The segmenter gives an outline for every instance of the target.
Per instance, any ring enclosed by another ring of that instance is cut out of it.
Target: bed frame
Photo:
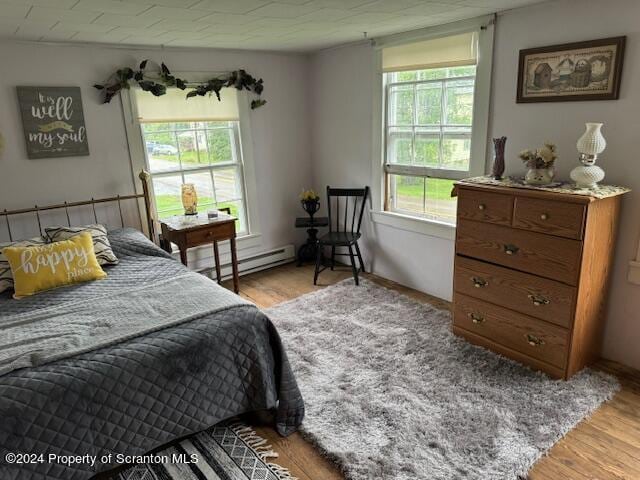
[[[40,212],[64,209],[66,214],[68,226],[71,226],[69,211],[70,208],[91,205],[93,210],[94,220],[99,224],[95,204],[112,203],[117,203],[120,219],[121,227],[125,228],[121,202],[127,200],[138,200],[142,199],[144,203],[146,226],[148,230],[148,237],[153,241],[156,237],[155,233],[154,220],[152,216],[150,191],[149,186],[150,174],[143,169],[138,176],[142,184],[143,193],[94,199],[84,201],[68,202],[43,206],[36,205],[32,208],[28,208],[13,210],[5,210],[0,211],[0,218],[4,216],[4,220],[8,231],[10,241],[14,241],[12,233],[10,218],[16,215],[35,213],[40,233],[43,234],[43,230],[40,216]],[[145,230],[142,214],[140,217],[140,226],[141,230]]]

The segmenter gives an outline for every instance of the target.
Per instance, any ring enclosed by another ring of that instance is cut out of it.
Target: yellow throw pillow
[[[67,240],[39,246],[14,246],[4,248],[2,252],[9,262],[14,280],[14,298],[18,299],[27,296],[43,291],[67,285],[93,280],[103,279],[107,276],[98,263],[95,255],[92,238],[89,232],[84,232]]]

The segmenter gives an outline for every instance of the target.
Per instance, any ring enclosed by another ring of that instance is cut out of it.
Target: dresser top
[[[626,187],[611,185],[600,185],[592,189],[575,187],[575,184],[567,182],[555,182],[546,186],[542,186],[528,185],[524,183],[523,178],[513,177],[506,177],[500,180],[497,180],[489,176],[478,177],[468,178],[455,183],[459,186],[480,186],[493,187],[497,190],[511,189],[512,188],[525,190],[531,192],[548,192],[563,195],[567,195],[583,197],[584,201],[588,201],[586,197],[593,199],[601,199],[621,195],[631,191]]]

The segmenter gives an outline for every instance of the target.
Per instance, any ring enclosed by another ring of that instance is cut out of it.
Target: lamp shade
[[[586,129],[583,135],[577,140],[577,149],[580,153],[588,155],[597,155],[603,152],[606,147],[606,141],[602,134],[601,129],[603,125],[602,123],[586,123]]]

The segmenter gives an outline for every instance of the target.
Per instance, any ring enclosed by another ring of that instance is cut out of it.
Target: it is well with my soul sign
[[[18,96],[22,117],[27,151],[29,158],[40,158],[85,155],[89,153],[80,89],[76,87],[18,87]]]

